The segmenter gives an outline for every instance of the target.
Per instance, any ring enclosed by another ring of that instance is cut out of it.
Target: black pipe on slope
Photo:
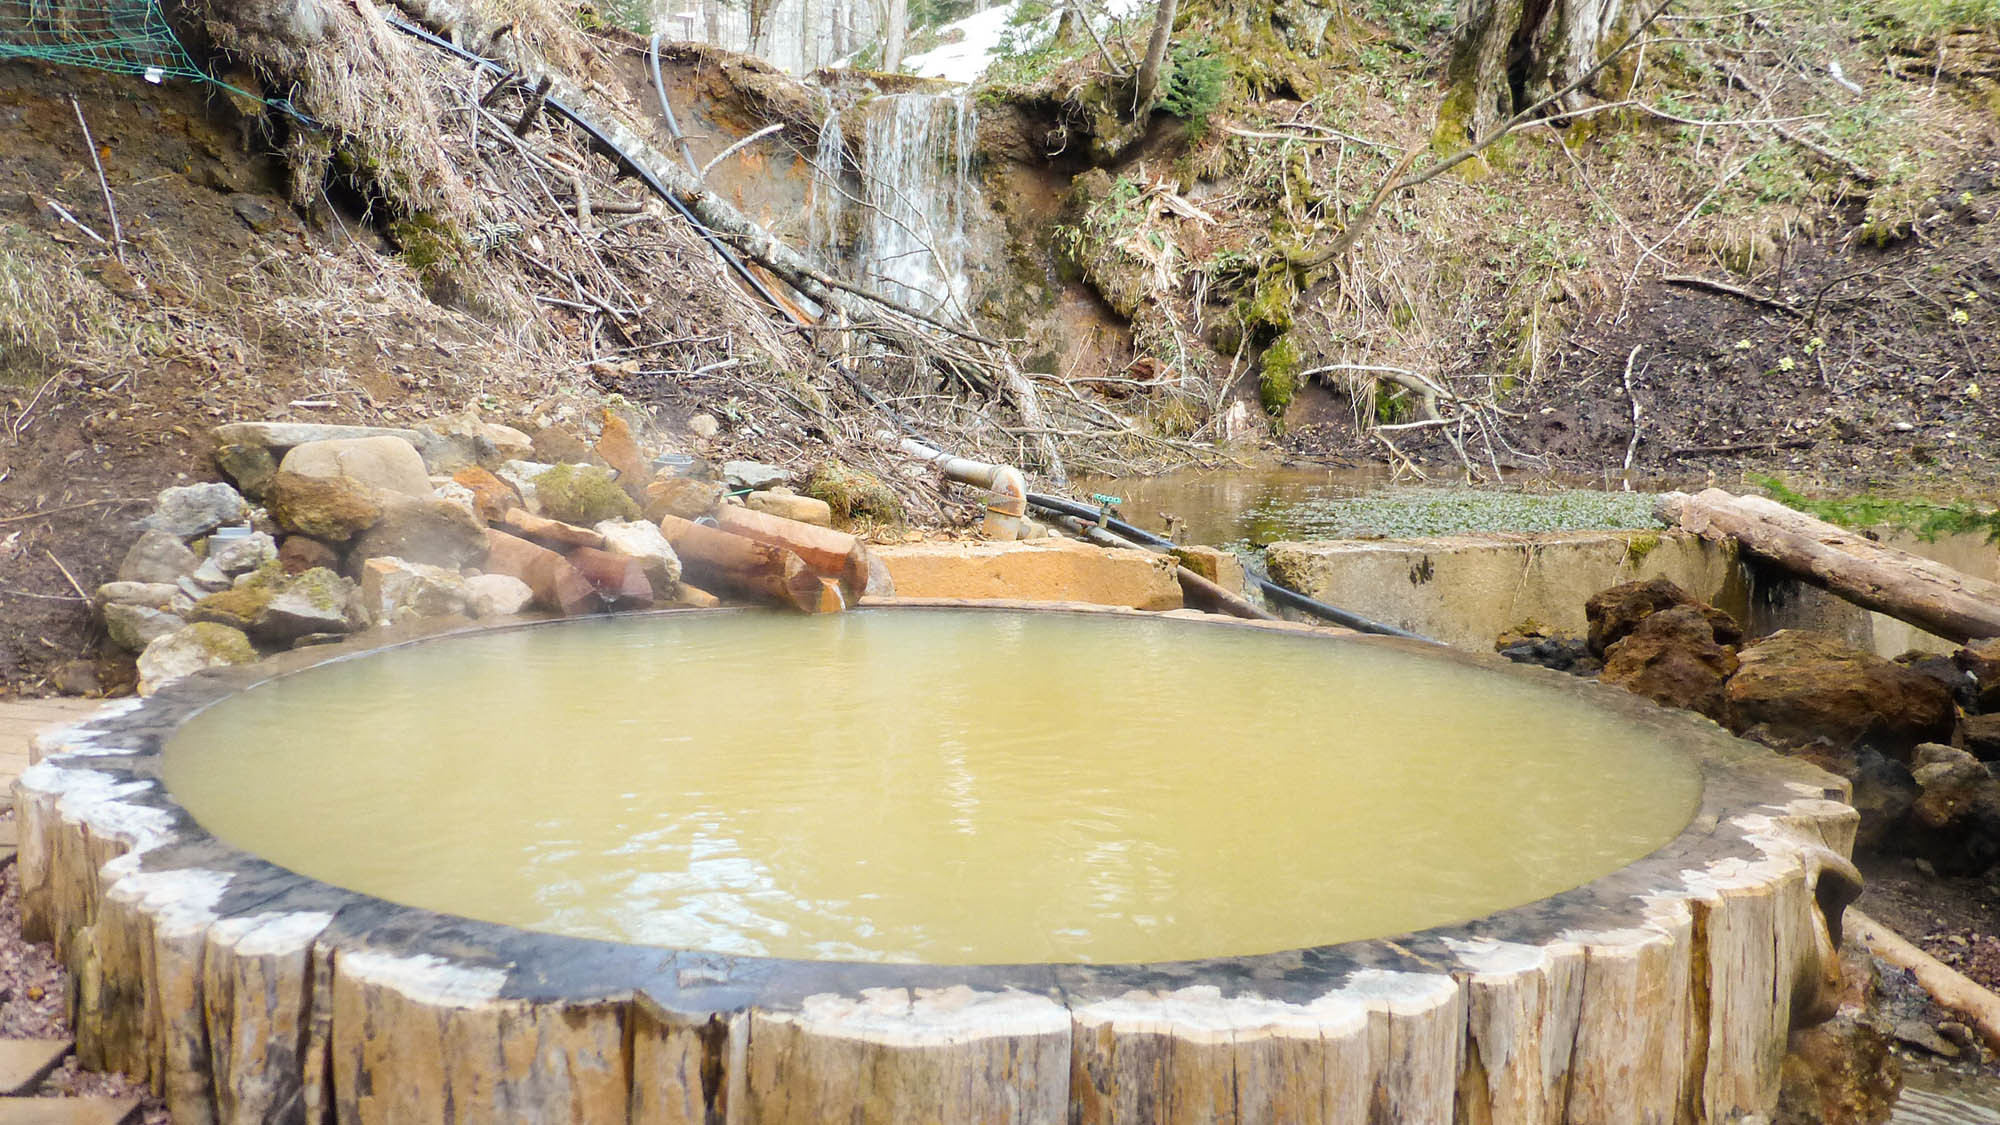
[[[1401,628],[1372,620],[1306,596],[1255,574],[1245,575],[1268,598],[1278,603],[1333,623],[1362,632],[1399,637],[1435,644],[1440,643]],[[1101,514],[1100,509],[1059,497],[1030,492],[1027,498],[1029,505],[1042,510],[1096,522]],[[1175,545],[1170,541],[1122,520],[1105,516],[1104,525],[1121,536],[1157,550],[1167,550]]]

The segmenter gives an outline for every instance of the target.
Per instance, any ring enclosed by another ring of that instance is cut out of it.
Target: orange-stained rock
[[[594,530],[530,514],[524,508],[510,508],[500,522],[504,529],[514,534],[562,552],[578,547],[603,548],[604,537]]]
[[[651,476],[650,466],[623,418],[607,408],[603,413],[604,422],[601,435],[595,445],[595,451],[604,462],[618,473],[618,483],[636,501],[644,502],[645,488]]]
[[[589,547],[578,547],[567,554],[568,562],[584,575],[608,603],[617,608],[631,608],[649,606],[654,599],[653,586],[640,560],[627,556]]]
[[[600,607],[595,586],[562,556],[546,548],[500,530],[488,528],[486,532],[489,554],[484,568],[487,573],[510,575],[526,583],[534,592],[536,605],[568,615],[589,612]]]
[[[1173,556],[1132,549],[1102,549],[1062,539],[1049,538],[1014,542],[929,542],[871,547],[872,552],[887,566],[897,596],[907,598],[1008,599],[1081,602],[1156,610],[1180,609],[1183,603]]]
[[[518,491],[509,483],[482,467],[470,466],[453,473],[452,480],[466,488],[473,494],[475,509],[482,519],[489,523],[499,523],[509,509],[523,506],[523,501]]]
[[[725,490],[720,484],[676,476],[660,477],[646,485],[642,502],[645,518],[657,522],[667,515],[685,519],[694,519],[716,510]]]

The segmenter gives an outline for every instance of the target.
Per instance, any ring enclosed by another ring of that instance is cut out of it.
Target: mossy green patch
[[[1628,540],[1625,556],[1626,564],[1635,568],[1642,563],[1646,557],[1661,545],[1663,537],[1657,532],[1647,531],[1633,536]]]
[[[1288,333],[1278,337],[1264,353],[1259,381],[1259,398],[1266,412],[1275,417],[1282,416],[1298,389],[1301,361],[1298,349]]]
[[[637,506],[619,486],[610,471],[597,466],[578,464],[556,465],[535,477],[533,482],[544,516],[564,522],[587,527],[606,519],[632,520],[641,516]]]
[[[803,489],[803,494],[827,503],[836,521],[845,524],[859,519],[880,526],[899,526],[905,521],[902,505],[896,494],[874,474],[832,462],[826,462],[814,467]]]
[[[276,591],[268,586],[247,584],[206,596],[196,603],[190,617],[199,622],[217,623],[237,628],[245,627],[257,617],[269,604]]]
[[[1767,491],[1772,498],[1796,510],[1836,525],[1856,529],[1884,529],[1911,533],[1928,542],[1949,535],[1978,534],[1990,542],[2000,542],[2000,510],[1984,507],[1967,500],[1940,500],[1888,497],[1868,494],[1838,499],[1810,499],[1794,491],[1776,476],[1752,476],[1752,480]]]

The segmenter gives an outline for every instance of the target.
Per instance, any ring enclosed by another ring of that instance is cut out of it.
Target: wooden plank
[[[118,1097],[30,1098],[0,1097],[0,1125],[122,1125],[137,1118],[140,1102],[137,1096]]]
[[[15,1096],[34,1087],[55,1068],[72,1049],[72,1042],[66,1039],[0,1039],[0,1095]]]

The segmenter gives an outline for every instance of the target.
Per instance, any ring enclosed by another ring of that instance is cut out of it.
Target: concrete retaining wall
[[[1740,560],[1733,545],[1721,546],[1678,531],[1595,531],[1528,535],[1500,534],[1427,538],[1274,543],[1267,550],[1267,563],[1273,579],[1318,599],[1465,649],[1488,650],[1499,633],[1531,620],[1558,631],[1581,636],[1585,629],[1584,602],[1593,592],[1624,582],[1661,576],[1746,622],[1751,636],[1789,628],[1808,628],[1833,633],[1856,647],[1890,657],[1914,648],[1946,652],[1957,646],[1885,615],[1871,613],[1757,563]],[[2000,551],[1977,536],[1956,536],[1928,543],[1909,535],[1884,535],[1884,542],[1989,580],[2000,580]]]

